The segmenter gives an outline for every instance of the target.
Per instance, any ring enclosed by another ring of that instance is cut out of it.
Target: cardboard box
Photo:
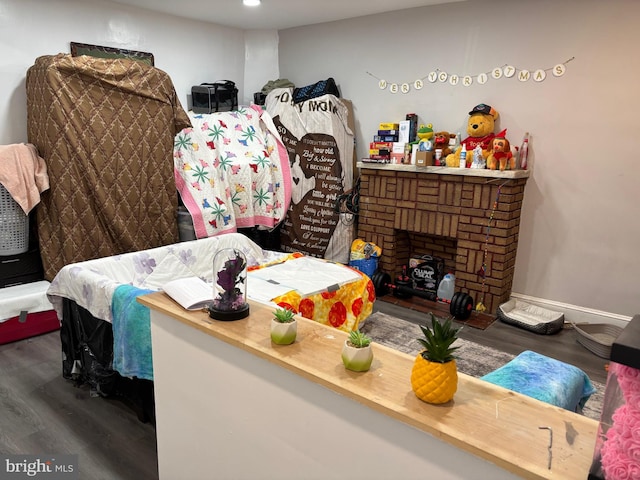
[[[398,130],[399,128],[399,123],[380,123],[378,129],[383,131],[390,130]]]
[[[399,137],[398,135],[375,135],[373,138],[375,143],[376,142],[397,142]]]
[[[396,153],[392,152],[390,157],[391,161],[391,163],[396,164],[403,164],[405,161],[405,156],[404,152],[402,153]]]
[[[396,142],[395,141],[392,145],[391,152],[394,153],[400,153],[404,155],[406,151],[406,143]]]
[[[417,151],[415,156],[416,160],[415,162],[416,166],[434,166],[434,156],[433,151]]]
[[[413,288],[426,291],[435,295],[440,281],[443,275],[444,265],[444,261],[442,258],[429,255],[412,255],[409,261],[409,267],[408,274],[411,279],[413,284]]]
[[[388,129],[384,130],[378,130],[377,133],[380,136],[397,136],[400,134],[399,133],[398,129]]]
[[[385,156],[390,156],[391,152],[390,150],[386,149],[369,149],[369,154],[370,158],[374,158],[372,157],[378,155]]]
[[[410,138],[410,120],[406,120],[399,123],[399,140],[397,141],[404,143],[408,143],[411,141]]]
[[[413,113],[408,113],[406,116],[406,120],[410,120],[410,127],[409,142],[412,142],[417,140],[418,121],[418,117],[417,114]]]
[[[370,142],[369,147],[370,149],[387,150],[391,151],[393,147],[393,142],[379,142],[373,141],[375,142]]]

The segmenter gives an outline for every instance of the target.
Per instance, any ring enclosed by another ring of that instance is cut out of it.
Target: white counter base
[[[153,341],[159,472],[161,479],[222,479],[273,480],[388,479],[511,479],[520,478],[488,462],[441,441],[426,433],[373,410],[281,367],[199,331],[159,312],[152,311],[152,337]],[[326,358],[342,370],[340,359]]]
[[[410,374],[415,357],[374,343],[374,359],[369,372],[356,373],[343,368],[341,352],[347,333],[298,316],[298,339],[289,346],[272,345],[269,330],[274,307],[250,302],[251,314],[245,319],[229,322],[212,321],[205,312],[187,312],[165,294],[155,293],[138,297],[139,302],[151,308],[159,473],[161,479],[319,479],[503,479],[512,478],[584,480],[591,464],[598,422],[460,373],[458,389],[452,401],[438,406],[420,401],[411,390]],[[552,469],[548,468],[548,431],[538,429],[542,424],[554,430]]]

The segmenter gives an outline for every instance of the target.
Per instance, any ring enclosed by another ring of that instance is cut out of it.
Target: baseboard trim
[[[566,321],[574,323],[601,323],[617,325],[624,328],[632,317],[587,308],[555,301],[539,298],[517,293],[512,293],[510,297],[542,307],[557,311],[561,311],[565,316]]]

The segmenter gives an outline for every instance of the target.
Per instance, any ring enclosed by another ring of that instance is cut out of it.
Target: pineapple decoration
[[[446,403],[452,399],[457,389],[458,378],[456,362],[453,353],[458,347],[451,346],[457,338],[459,328],[453,327],[451,317],[441,324],[431,312],[431,328],[421,325],[420,327],[425,337],[417,339],[425,349],[417,355],[412,369],[411,378],[412,388],[417,397],[426,402],[434,404]]]

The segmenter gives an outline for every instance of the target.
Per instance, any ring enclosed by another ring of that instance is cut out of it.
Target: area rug
[[[416,355],[423,349],[417,339],[423,337],[419,325],[408,321],[379,312],[374,312],[365,322],[360,329],[378,343],[412,355]],[[459,371],[468,375],[479,378],[507,363],[514,358],[514,355],[459,338],[454,345],[459,347],[456,353],[456,361]],[[599,421],[601,412],[605,385],[592,381],[593,386],[597,391],[588,399],[581,414]]]

